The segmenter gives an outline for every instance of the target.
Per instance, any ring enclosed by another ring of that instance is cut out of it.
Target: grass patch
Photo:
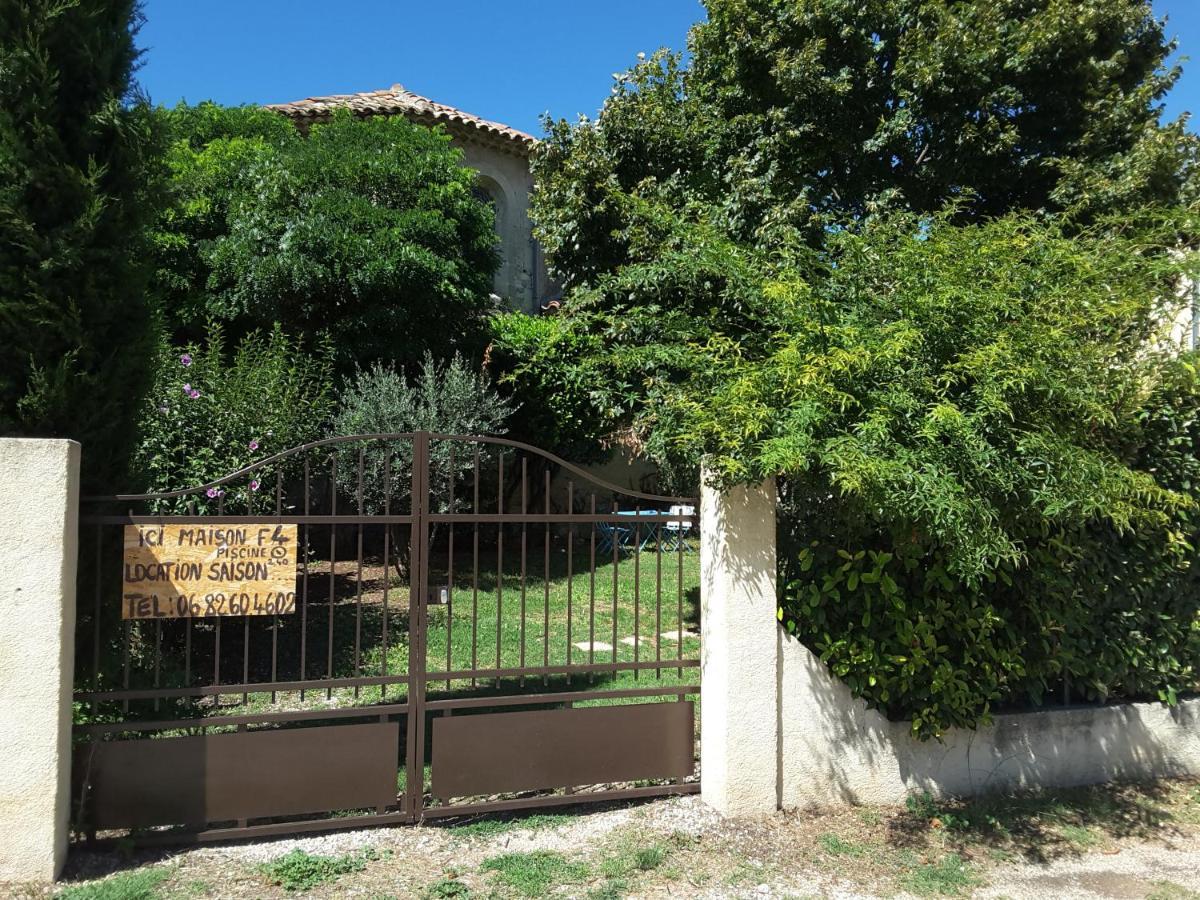
[[[665,862],[669,854],[668,847],[656,843],[645,846],[624,848],[602,859],[599,867],[602,875],[609,878],[623,878],[635,873],[653,871]]]
[[[560,853],[549,851],[535,851],[524,853],[519,852],[499,855],[485,860],[481,867],[481,871],[495,872],[499,882],[528,898],[542,897],[553,887],[562,884],[574,884],[586,880],[590,873],[588,866],[584,863],[573,861]]]
[[[296,849],[285,855],[262,866],[261,870],[271,882],[289,892],[306,891],[323,884],[334,881],[342,875],[360,872],[365,869],[367,860],[375,857],[372,853],[348,854],[334,857],[309,854],[302,850]]]
[[[971,867],[962,857],[955,853],[944,855],[938,862],[919,865],[904,876],[901,883],[905,889],[915,894],[925,896],[933,895],[956,896],[978,883],[978,879]]]
[[[1058,826],[1058,831],[1067,842],[1081,849],[1093,847],[1102,841],[1101,835],[1095,830],[1088,826],[1066,823]]]
[[[1146,900],[1200,900],[1200,894],[1180,885],[1166,881],[1154,882],[1152,891],[1146,896]]]
[[[564,814],[535,814],[520,816],[497,816],[460,824],[454,824],[446,826],[455,836],[474,838],[488,838],[517,830],[539,830],[559,826],[572,820],[573,816]]]
[[[466,884],[451,877],[444,877],[425,888],[421,895],[424,900],[455,900],[468,900],[472,893]]]
[[[65,888],[55,896],[60,900],[153,900],[157,894],[156,889],[172,875],[173,869],[169,867],[154,867],[123,872],[97,882]]]
[[[170,898],[185,898],[202,897],[207,895],[213,891],[213,886],[202,880],[194,879],[185,883],[171,892]]]
[[[817,837],[817,842],[825,852],[835,856],[861,857],[869,850],[865,845],[846,840],[833,833],[823,833]]]

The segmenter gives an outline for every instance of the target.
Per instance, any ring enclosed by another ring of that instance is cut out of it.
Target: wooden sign
[[[238,615],[268,615],[292,613],[295,609],[297,525],[264,522],[232,525],[126,525],[124,535],[122,619],[171,618]]]

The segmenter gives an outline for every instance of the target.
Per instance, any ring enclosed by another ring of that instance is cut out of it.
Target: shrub
[[[475,176],[443,132],[412,123],[398,115],[359,119],[344,110],[302,135],[282,114],[249,107],[224,108],[206,103],[159,112],[173,140],[168,155],[171,201],[152,230],[156,252],[156,292],[176,339],[196,338],[209,318],[224,322],[233,337],[282,321],[293,334],[330,333],[341,371],[382,360],[415,367],[427,350],[444,359],[458,350],[475,356],[482,348],[496,256],[492,209],[473,195]]]
[[[134,463],[148,491],[161,492],[206,484],[264,458],[321,437],[332,410],[332,351],[327,340],[320,340],[309,350],[277,326],[268,333],[253,332],[245,337],[230,356],[226,351],[224,332],[220,324],[212,324],[204,345],[173,346],[165,341],[158,355],[154,387],[143,408],[139,429],[141,437]],[[194,504],[197,515],[214,511],[220,501],[227,511],[262,511],[274,508],[276,484],[261,479],[273,478],[276,470],[266,470],[209,496],[190,495],[160,503],[162,510],[182,512]]]
[[[753,449],[764,470],[788,473],[785,489],[785,592],[780,616],[856,693],[926,737],[987,721],[993,709],[1044,703],[1048,695],[1088,700],[1174,698],[1197,684],[1199,598],[1195,589],[1196,400],[1193,362],[1163,360],[1147,349],[1170,262],[1106,236],[1067,239],[1026,224],[1013,233],[1003,220],[976,228],[926,231],[920,241],[870,249],[872,238],[851,238],[854,249],[817,293],[843,299],[819,330],[786,345],[764,371],[739,368],[696,414],[722,432],[738,417],[750,427],[726,446]],[[781,400],[795,384],[796,404]]]
[[[440,364],[427,354],[414,381],[408,381],[398,372],[381,364],[360,371],[343,392],[331,434],[337,436],[425,431],[462,435],[503,434],[510,404],[498,396],[484,375],[471,370],[458,355],[447,364]],[[362,445],[364,509],[371,514],[381,512],[388,497],[393,502],[410,494],[412,469],[412,443],[403,440]],[[434,441],[430,453],[430,483],[435,496],[444,497],[451,475],[458,476],[472,469],[473,458],[460,449],[451,466],[451,448],[447,442]],[[349,497],[357,496],[359,469],[356,452],[344,452],[339,455],[338,483]]]
[[[519,313],[504,313],[492,318],[492,340],[487,356],[489,369],[495,374],[497,383],[513,406],[509,421],[512,434],[515,438],[580,464],[599,463],[607,457],[608,452],[603,445],[605,417],[596,407],[588,373],[572,368],[572,363],[595,349],[593,338],[568,329],[562,319],[553,316],[533,317]]]
[[[125,472],[137,410],[149,382],[155,331],[146,293],[148,270],[144,228],[156,204],[158,135],[146,104],[136,95],[132,76],[139,54],[133,43],[141,16],[134,0],[0,1],[0,434],[73,438],[82,442],[84,477],[89,489],[107,490]]]

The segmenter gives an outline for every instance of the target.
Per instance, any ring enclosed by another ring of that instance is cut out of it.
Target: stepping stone
[[[610,652],[614,649],[611,644],[601,641],[596,641],[592,643],[585,641],[580,641],[573,644],[574,647],[582,651],[605,651]]]
[[[679,631],[668,631],[661,633],[660,638],[666,640],[677,641],[679,638]],[[700,635],[697,633],[686,630],[683,630],[682,635],[685,640],[690,639],[699,639]]]
[[[638,646],[653,645],[654,641],[653,636],[643,637],[639,640],[634,636],[628,636],[620,639],[620,643],[631,647]]]

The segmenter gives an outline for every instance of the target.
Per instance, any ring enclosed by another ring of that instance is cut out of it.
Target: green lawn
[[[652,543],[640,553],[597,559],[594,573],[589,570],[590,542],[578,539],[572,549],[569,578],[566,547],[552,540],[549,559],[540,540],[527,537],[524,579],[521,575],[520,528],[505,534],[504,572],[497,574],[495,545],[480,551],[477,576],[470,532],[456,535],[453,578],[449,571],[445,550],[431,558],[429,586],[452,586],[449,605],[429,605],[426,662],[429,674],[468,670],[686,660],[699,659],[699,562],[697,552],[658,552]],[[304,676],[309,679],[403,675],[409,671],[408,586],[393,570],[387,572],[388,638],[385,662],[383,597],[384,575],[378,559],[366,558],[360,580],[356,562],[337,564],[331,580],[327,562],[311,575],[304,631]],[[479,694],[662,687],[699,682],[697,669],[667,667],[657,670],[596,671],[585,674],[428,681],[428,698]],[[280,618],[280,632],[272,635],[270,619],[255,620],[249,633],[251,651],[243,657],[243,630],[234,622],[223,623],[222,681],[238,680],[244,666],[252,680],[269,680],[272,643],[279,681],[300,677],[301,612]],[[204,708],[207,715],[228,715],[254,710],[334,707],[403,701],[408,686],[400,684],[298,691],[226,696],[221,704]],[[333,580],[333,653],[329,654],[329,581]],[[206,635],[195,640],[198,647],[205,646]],[[212,663],[197,664],[199,672]]]

